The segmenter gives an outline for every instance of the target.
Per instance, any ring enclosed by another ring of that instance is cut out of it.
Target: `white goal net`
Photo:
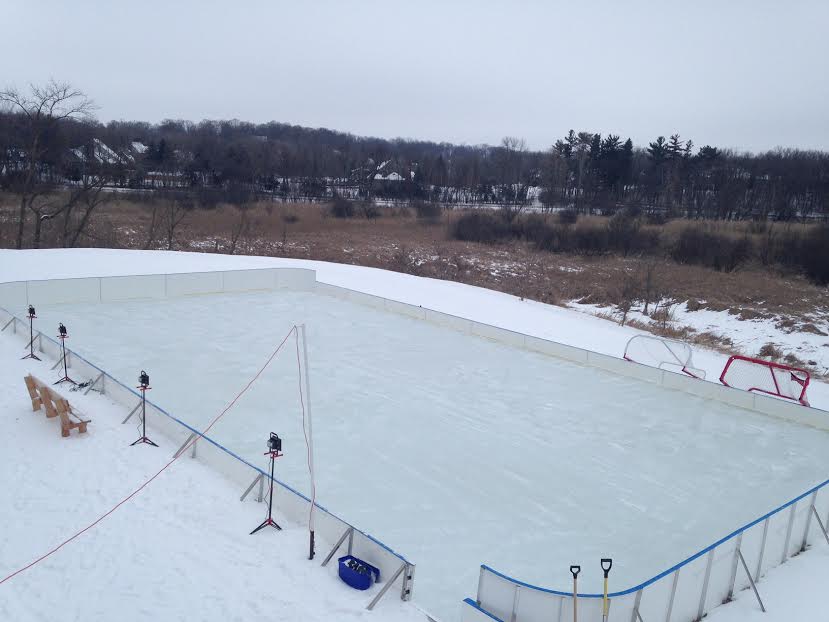
[[[682,373],[695,378],[705,379],[705,371],[694,367],[692,357],[692,349],[688,344],[651,335],[636,335],[627,342],[623,356],[625,360]]]
[[[727,386],[753,392],[757,392],[797,401],[804,405],[808,406],[806,391],[810,381],[810,375],[808,371],[759,359],[736,355],[730,357],[726,364],[720,377],[721,383]]]

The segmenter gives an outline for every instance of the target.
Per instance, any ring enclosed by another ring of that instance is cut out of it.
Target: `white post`
[[[307,341],[306,327],[304,323],[300,327],[302,335],[304,366],[304,375],[306,399],[306,411],[308,423],[309,463],[309,468],[311,479],[312,494],[309,524],[310,537],[309,552],[309,559],[313,559],[314,555],[314,548],[315,486],[314,457],[314,453],[310,388]]]

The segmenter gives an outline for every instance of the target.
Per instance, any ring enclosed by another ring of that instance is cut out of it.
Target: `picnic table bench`
[[[39,411],[41,407],[45,409],[47,418],[59,417],[61,424],[61,436],[69,437],[71,429],[78,429],[79,433],[86,433],[88,424],[91,420],[81,418],[80,413],[76,412],[67,400],[54,391],[45,383],[30,374],[24,377],[25,382],[32,404],[33,411]]]

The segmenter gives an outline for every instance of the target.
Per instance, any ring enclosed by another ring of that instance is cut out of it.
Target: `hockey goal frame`
[[[644,334],[640,334],[632,336],[626,343],[622,358],[627,361],[650,366],[665,370],[675,372],[679,372],[693,378],[704,380],[706,375],[705,370],[700,369],[693,367],[692,350],[689,344],[681,341],[661,337],[656,335]],[[668,353],[675,359],[673,361],[666,358],[653,365],[643,361],[637,361],[629,355],[629,350],[632,343],[638,339],[644,339],[648,341],[660,342]],[[687,349],[689,353],[688,359],[684,361],[670,348],[670,344],[681,346],[683,349]]]
[[[740,387],[731,387],[725,379],[728,371],[732,364],[736,361],[742,361],[759,365],[768,369],[775,386],[776,392],[771,391],[758,387],[751,387],[745,390],[752,392],[756,392],[789,400],[796,401],[805,406],[809,406],[806,395],[808,387],[810,383],[810,374],[807,370],[765,360],[741,355],[731,355],[724,367],[719,379],[724,386],[735,388]],[[791,376],[792,380],[801,386],[800,394],[796,397],[791,397],[782,393],[773,370],[777,370],[788,372]]]

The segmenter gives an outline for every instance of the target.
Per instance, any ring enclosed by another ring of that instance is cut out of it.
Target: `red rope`
[[[100,517],[38,558],[7,576],[0,581],[1,585],[47,558],[98,524],[139,493],[181,457],[200,437],[196,437],[189,443],[158,471],[131,493]],[[297,332],[294,326],[286,335],[279,345],[256,374],[222,411],[212,420],[202,433],[204,435],[228,412],[261,375],[277,355],[287,341],[292,332]]]

